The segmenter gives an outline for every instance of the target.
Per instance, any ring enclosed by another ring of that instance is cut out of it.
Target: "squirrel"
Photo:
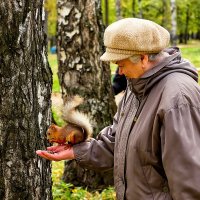
[[[57,143],[60,145],[68,144],[72,145],[77,144],[86,140],[90,138],[92,135],[93,129],[92,131],[92,126],[89,120],[88,116],[74,109],[78,106],[83,103],[83,98],[77,95],[72,97],[68,97],[68,98],[64,105],[62,113],[62,117],[63,119],[66,123],[67,124],[62,127],[60,127],[54,124],[50,125],[47,131],[47,140],[51,143]]]

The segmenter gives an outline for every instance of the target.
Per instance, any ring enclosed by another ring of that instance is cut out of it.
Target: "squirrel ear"
[[[55,128],[56,125],[55,124],[51,124],[49,128],[54,131],[56,130],[56,126]]]

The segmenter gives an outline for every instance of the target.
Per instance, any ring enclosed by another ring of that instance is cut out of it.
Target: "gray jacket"
[[[200,200],[200,88],[197,82],[198,77],[196,71],[188,61],[182,59],[178,48],[170,48],[165,50],[171,55],[141,77],[142,78],[129,80],[129,85],[122,101],[114,118],[112,125],[103,129],[96,140],[95,139],[74,146],[74,150],[76,159],[82,166],[98,170],[106,170],[114,167],[114,177],[117,199],[121,200],[125,199],[130,200]]]

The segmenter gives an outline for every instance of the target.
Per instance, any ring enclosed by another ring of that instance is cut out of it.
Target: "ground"
[[[62,98],[60,93],[52,93],[51,100],[52,98],[52,106],[55,107],[61,107],[63,103]],[[123,96],[124,92],[122,92],[117,95],[115,97],[116,104],[118,105]]]

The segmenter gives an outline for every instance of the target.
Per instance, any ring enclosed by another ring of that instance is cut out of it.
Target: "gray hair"
[[[164,52],[162,51],[158,53],[156,53],[148,54],[149,61],[152,62],[156,60],[158,60],[156,59],[160,57],[163,56]],[[133,63],[136,63],[140,61],[141,57],[141,55],[134,55],[130,57],[129,56],[129,60]]]
[[[141,55],[134,55],[130,57],[129,56],[129,60],[133,63],[138,63],[141,58]]]

